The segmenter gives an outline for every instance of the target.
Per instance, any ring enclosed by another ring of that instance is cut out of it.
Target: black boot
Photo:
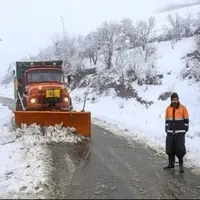
[[[180,173],[184,173],[183,163],[183,159],[181,159],[183,158],[179,159],[179,165]]]
[[[170,156],[168,158],[169,160],[169,164],[165,167],[163,168],[165,169],[169,169],[174,168],[174,164],[175,158],[174,156]]]

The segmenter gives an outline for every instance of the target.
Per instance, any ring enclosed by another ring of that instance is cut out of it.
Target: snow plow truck
[[[73,110],[72,100],[69,91],[69,87],[71,80],[71,75],[65,78],[63,68],[63,60],[57,60],[55,61],[45,61],[23,62],[16,62],[16,68],[13,72],[14,76],[14,84],[15,106],[14,114],[15,120],[15,124],[19,127],[22,123],[25,124],[30,125],[34,123],[41,126],[53,126],[56,124],[62,124],[63,127],[72,127],[76,129],[76,134],[87,137],[91,137],[91,113],[84,111],[84,106],[82,111],[77,111]]]

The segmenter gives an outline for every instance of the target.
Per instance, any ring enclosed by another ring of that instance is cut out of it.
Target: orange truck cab
[[[19,62],[16,63],[15,80],[15,88],[16,110],[25,110],[34,111],[45,110],[49,111],[54,110],[71,110],[73,109],[72,105],[72,101],[67,88],[65,84],[70,84],[71,78],[72,77],[68,76],[67,82],[64,77],[64,73],[62,69],[62,65],[63,61],[59,60],[57,61],[53,61]]]

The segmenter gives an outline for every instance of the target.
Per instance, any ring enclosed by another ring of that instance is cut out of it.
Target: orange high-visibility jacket
[[[186,133],[189,129],[189,117],[188,112],[186,106],[183,106],[181,103],[178,108],[175,108],[171,106],[171,105],[167,107],[166,112],[165,128],[165,132],[170,133],[176,134],[177,133]]]

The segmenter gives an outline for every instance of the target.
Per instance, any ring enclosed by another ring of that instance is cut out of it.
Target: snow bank
[[[64,128],[60,125],[41,128],[41,127],[34,124],[30,126],[22,125],[21,129],[14,130],[12,126],[12,113],[7,107],[0,105],[0,155],[1,159],[0,166],[0,198],[44,198],[48,193],[50,186],[52,160],[51,149],[48,144],[57,143],[76,143],[82,141],[83,138],[77,136],[73,134],[74,129],[70,128]]]

